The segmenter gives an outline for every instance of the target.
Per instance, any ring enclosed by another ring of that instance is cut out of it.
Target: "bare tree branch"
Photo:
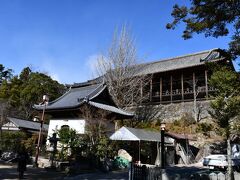
[[[137,56],[137,52],[134,41],[131,37],[129,32],[125,26],[123,26],[119,34],[117,32],[115,33],[110,47],[106,56],[102,56],[98,60],[98,65],[97,70],[100,76],[102,76],[105,82],[108,86],[109,91],[117,105],[122,108],[141,104],[141,102],[150,97],[147,93],[143,93],[145,87],[150,84],[151,75],[138,75],[138,73],[142,67],[139,63],[139,60]]]

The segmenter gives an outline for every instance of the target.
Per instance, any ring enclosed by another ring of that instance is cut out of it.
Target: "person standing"
[[[26,171],[26,167],[27,163],[28,155],[25,149],[26,148],[21,148],[18,154],[18,164],[17,169],[19,173],[19,179],[22,179],[24,175],[24,171]]]

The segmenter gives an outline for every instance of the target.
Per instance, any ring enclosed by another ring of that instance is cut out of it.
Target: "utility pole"
[[[42,104],[44,105],[43,108],[42,114],[40,122],[40,127],[39,131],[38,142],[36,151],[35,164],[34,162],[35,167],[38,167],[38,160],[40,148],[40,145],[42,137],[42,131],[44,122],[44,118],[46,106],[48,103],[49,98],[45,95],[43,96],[43,100]]]

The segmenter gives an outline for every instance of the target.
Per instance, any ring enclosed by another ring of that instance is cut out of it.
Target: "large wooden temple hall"
[[[206,63],[209,62],[214,62],[220,64],[224,64],[229,66],[233,68],[232,62],[226,58],[225,53],[220,49],[214,49],[212,50],[204,51],[192,54],[176,57],[149,63],[143,65],[142,71],[140,71],[137,75],[152,74],[152,78],[149,87],[143,92],[148,93],[148,98],[144,103],[156,104],[160,104],[176,102],[181,102],[192,101],[194,98],[194,94],[197,95],[197,100],[203,100],[208,99],[210,94],[215,90],[207,84],[210,77],[211,73]]]

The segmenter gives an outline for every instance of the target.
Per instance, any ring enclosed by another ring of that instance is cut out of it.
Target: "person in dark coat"
[[[21,148],[21,149],[18,153],[18,163],[17,170],[19,173],[19,179],[22,179],[24,175],[24,171],[26,171],[26,167],[27,163],[28,155],[25,149],[26,148]]]

